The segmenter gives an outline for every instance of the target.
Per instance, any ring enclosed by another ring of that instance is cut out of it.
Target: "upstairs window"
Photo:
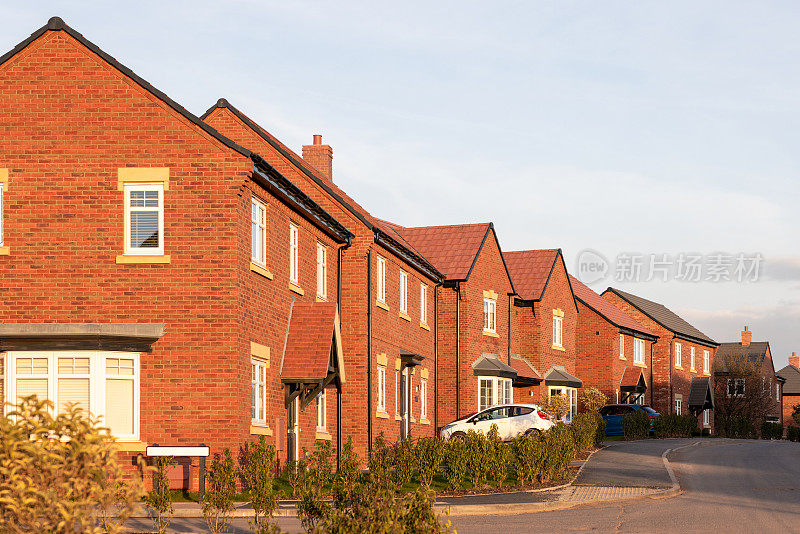
[[[563,316],[553,315],[553,321],[552,344],[554,347],[563,348]]]
[[[690,347],[690,369],[693,373],[695,370],[695,347]]]
[[[133,184],[125,186],[125,254],[163,255],[164,248],[163,233],[164,220],[163,201],[163,184]]]
[[[386,302],[385,280],[386,274],[386,259],[380,256],[377,256],[377,273],[376,282],[377,300],[382,303]]]
[[[620,333],[619,338],[619,358],[622,359],[626,359],[624,353],[624,335]]]
[[[317,277],[317,296],[321,299],[327,299],[327,247],[321,243],[317,243],[317,267],[316,271]]]
[[[428,286],[424,284],[420,284],[420,323],[427,325],[427,302]]]
[[[484,314],[484,332],[496,333],[496,300],[488,298],[484,298],[483,312]]]
[[[294,225],[290,225],[289,229],[290,239],[290,247],[289,251],[290,261],[289,278],[291,283],[298,285],[299,281],[299,229]]]
[[[743,397],[745,393],[745,379],[741,378],[736,378],[732,379],[727,379],[727,397]]]
[[[636,364],[645,365],[645,341],[641,339],[636,338],[634,341],[634,363]]]
[[[674,365],[679,368],[682,367],[681,348],[681,344],[679,343],[675,343],[675,346]]]
[[[266,266],[266,206],[260,201],[252,198],[251,209],[251,261],[263,267]]]
[[[327,399],[326,390],[324,389],[316,396],[317,422],[317,431],[324,432],[326,431],[327,412],[327,405],[326,407]]]
[[[709,371],[709,367],[710,353],[708,350],[704,350],[703,353],[703,373],[708,375]]]
[[[408,276],[406,272],[400,270],[400,312],[407,315],[408,309]]]
[[[3,196],[3,184],[4,183],[0,182],[0,246],[2,246],[4,242],[3,217],[4,219],[3,201],[4,203]]]

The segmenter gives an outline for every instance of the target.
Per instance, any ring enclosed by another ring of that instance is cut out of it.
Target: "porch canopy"
[[[539,385],[542,381],[542,377],[534,367],[529,363],[525,357],[517,354],[511,354],[510,365],[516,370],[517,374],[516,378],[514,379],[513,386],[518,387],[525,387]]]
[[[566,371],[565,367],[558,365],[553,365],[545,374],[544,379],[546,386],[559,386],[573,388],[582,388],[582,381],[578,378]]]
[[[641,368],[636,368],[626,367],[623,371],[619,386],[619,389],[622,394],[621,402],[625,403],[633,399],[639,398],[647,391],[646,381],[643,372]]]
[[[345,375],[339,319],[336,303],[318,302],[316,303],[295,303],[291,310],[288,330],[280,370],[280,378],[286,389],[285,404],[287,408],[295,398],[300,398],[301,410],[324,389],[330,387],[340,388],[345,381]]]
[[[711,388],[710,377],[705,376],[703,377],[693,377],[691,381],[688,405],[690,411],[696,414],[708,409],[714,409],[713,393]]]
[[[473,373],[477,376],[495,376],[512,379],[516,379],[517,375],[516,369],[503,362],[498,355],[488,353],[484,353],[472,363]]]

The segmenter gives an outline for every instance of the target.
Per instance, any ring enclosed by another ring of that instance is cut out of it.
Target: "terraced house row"
[[[381,432],[389,439],[431,435],[453,419],[500,403],[537,402],[541,394],[564,395],[570,400],[569,421],[577,411],[580,388],[601,388],[613,401],[647,403],[664,412],[696,413],[705,426],[712,426],[714,357],[718,344],[659,304],[611,288],[600,296],[569,275],[560,249],[503,251],[492,223],[410,228],[375,218],[333,182],[332,149],[317,136],[297,154],[223,98],[198,118],[55,17],[0,59],[0,184],[0,393],[7,403],[32,393],[52,400],[58,410],[72,401],[102,417],[120,443],[121,454],[136,456],[148,445],[209,445],[213,451],[238,448],[257,436],[268,436],[283,461],[293,459],[320,440],[330,440],[337,451],[348,438],[363,456]],[[195,480],[196,460],[184,460],[175,484]]]

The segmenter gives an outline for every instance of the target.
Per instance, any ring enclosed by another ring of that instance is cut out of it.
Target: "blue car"
[[[604,420],[606,425],[606,436],[623,435],[623,430],[622,421],[624,416],[636,411],[640,411],[648,415],[651,421],[651,432],[654,425],[654,421],[660,414],[656,411],[648,406],[633,404],[615,404],[611,405],[607,405],[600,409],[600,413]]]

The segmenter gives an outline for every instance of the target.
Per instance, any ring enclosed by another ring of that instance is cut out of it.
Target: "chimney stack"
[[[789,358],[789,364],[794,366],[800,368],[800,357],[796,356],[796,352],[793,352],[791,356]]]
[[[752,338],[752,333],[749,329],[748,326],[745,326],[743,331],[741,332],[742,346],[747,346],[751,344]]]
[[[305,161],[316,169],[327,178],[332,181],[332,150],[331,145],[322,145],[322,135],[313,135],[313,145],[303,145],[302,150],[302,156]]]

